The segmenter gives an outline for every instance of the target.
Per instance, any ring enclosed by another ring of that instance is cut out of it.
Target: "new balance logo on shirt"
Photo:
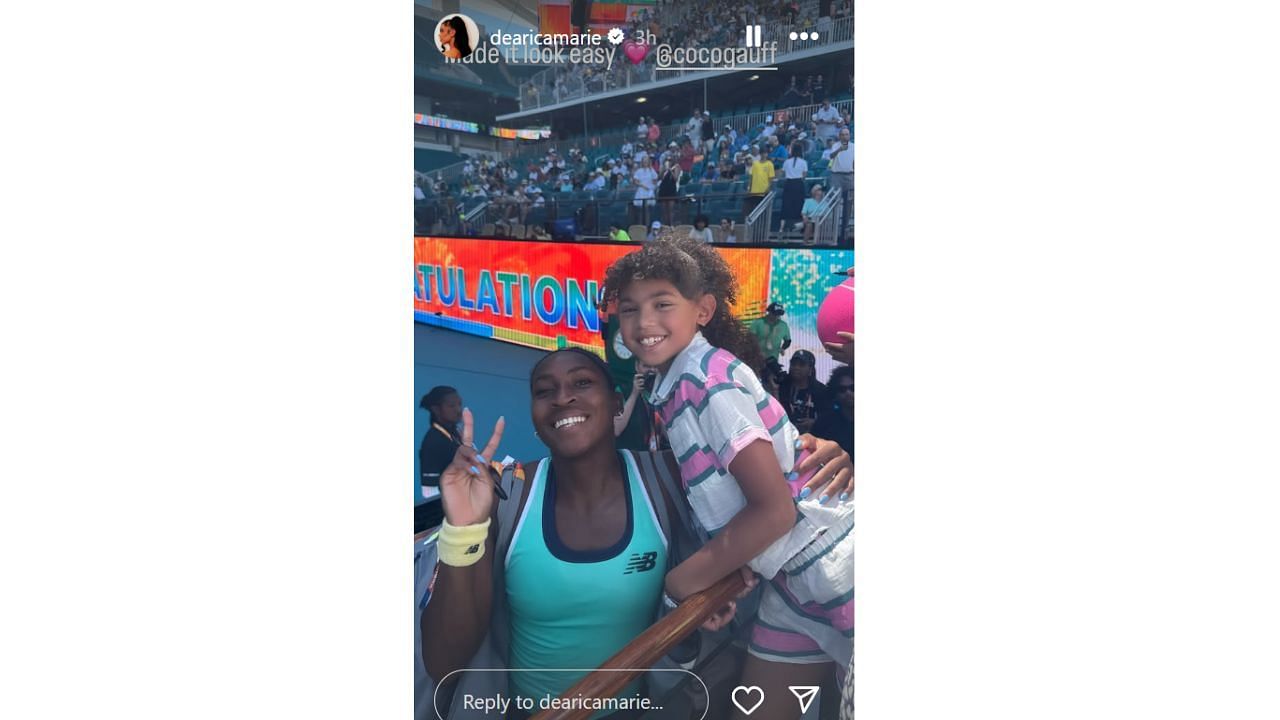
[[[657,552],[645,552],[644,554],[636,553],[631,556],[626,567],[624,574],[631,574],[635,572],[645,572],[654,569],[656,565]]]

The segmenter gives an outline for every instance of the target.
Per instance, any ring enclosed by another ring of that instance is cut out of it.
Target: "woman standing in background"
[[[435,487],[439,486],[439,476],[450,463],[460,442],[457,425],[462,419],[462,399],[455,388],[447,386],[435,386],[422,398],[419,405],[430,413],[431,425],[424,436],[419,449],[420,472],[423,487]]]

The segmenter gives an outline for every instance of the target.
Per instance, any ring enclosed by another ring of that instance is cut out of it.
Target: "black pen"
[[[484,466],[489,470],[493,483],[494,491],[500,500],[508,500],[508,495],[502,487],[501,484],[501,474],[490,465]]]

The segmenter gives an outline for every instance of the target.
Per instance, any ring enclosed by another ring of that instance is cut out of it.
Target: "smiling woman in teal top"
[[[506,558],[507,597],[511,618],[511,666],[528,669],[511,675],[512,690],[526,697],[560,696],[582,673],[562,670],[598,667],[651,624],[667,566],[667,543],[631,455],[623,450],[613,467],[599,473],[603,482],[619,483],[622,498],[614,501],[626,514],[625,530],[607,547],[576,549],[562,537],[559,525],[570,535],[568,524],[557,522],[556,506],[561,500],[553,463],[543,462],[534,477],[526,504]],[[622,698],[636,695],[640,689],[638,680],[621,693]]]

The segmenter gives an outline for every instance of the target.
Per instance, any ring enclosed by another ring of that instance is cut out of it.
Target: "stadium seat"
[[[514,238],[521,238],[525,237],[526,230],[526,226],[522,224],[512,224],[510,227],[510,236]]]
[[[687,236],[689,232],[693,229],[692,225],[685,224],[675,225],[674,231],[677,237],[682,237]]]
[[[733,184],[731,181],[714,181],[711,186],[711,193],[721,194],[729,192]]]
[[[494,235],[495,225],[494,223],[485,223],[482,227],[480,234],[486,236],[490,236]]]
[[[635,224],[637,225],[631,225],[628,230],[628,234],[633,241],[642,241],[646,238],[647,228],[643,225]]]

